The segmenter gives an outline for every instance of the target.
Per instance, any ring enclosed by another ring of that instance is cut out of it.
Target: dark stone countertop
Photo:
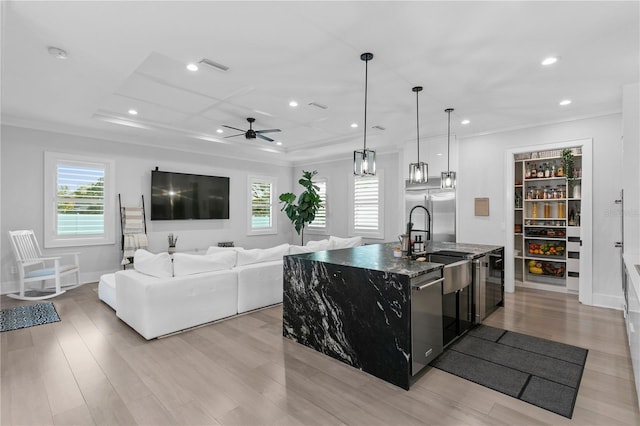
[[[434,242],[432,241],[427,244],[426,250],[427,254],[438,254],[440,251],[442,255],[454,255],[446,252],[459,252],[461,257],[468,259],[473,259],[479,257],[496,250],[504,248],[501,246],[478,244],[461,243],[445,242]]]
[[[443,268],[443,264],[427,262],[420,262],[394,256],[394,248],[400,245],[396,243],[384,243],[348,248],[292,255],[298,257],[316,261],[339,265],[398,274],[407,276],[413,278],[423,274]]]

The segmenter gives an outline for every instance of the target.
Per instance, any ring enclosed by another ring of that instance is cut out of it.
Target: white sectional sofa
[[[102,276],[99,285],[99,298],[115,310],[116,315],[145,338],[150,339],[257,309],[281,303],[283,299],[283,255],[352,247],[363,244],[361,238],[338,238],[333,236],[326,240],[309,242],[305,247],[286,244],[266,249],[219,248],[211,247],[205,255],[178,253],[171,256],[166,253],[153,254],[143,250],[136,251],[134,262],[135,270],[126,270]]]

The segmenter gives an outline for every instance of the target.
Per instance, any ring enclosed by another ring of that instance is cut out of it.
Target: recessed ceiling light
[[[294,100],[293,100],[289,102],[289,106],[292,107],[297,107],[298,105],[298,103]]]
[[[225,132],[221,129],[217,129],[216,132],[218,133],[222,133]]]
[[[199,70],[197,69],[199,69],[197,65],[193,63],[189,63],[186,67],[189,71],[193,71],[194,72]]]
[[[55,47],[51,46],[47,49],[49,54],[55,57],[55,58],[63,60],[68,58],[68,55],[66,51],[62,49]]]
[[[560,107],[561,106],[566,106],[572,103],[572,101],[568,99],[565,99],[559,102]]]
[[[466,125],[470,123],[470,120],[466,119],[464,120],[462,120],[461,123],[462,125]]]
[[[558,58],[556,57],[547,57],[540,63],[544,66],[552,65],[558,61]]]
[[[444,154],[440,153],[435,154],[438,156],[442,156]]]
[[[349,126],[352,128],[357,128],[358,126],[358,124],[357,123],[353,123]]]
[[[133,109],[129,109],[131,110],[128,110],[128,113],[131,115],[136,115],[138,114],[137,110]]]
[[[279,141],[275,143],[277,144],[275,145],[281,146],[283,143]]]

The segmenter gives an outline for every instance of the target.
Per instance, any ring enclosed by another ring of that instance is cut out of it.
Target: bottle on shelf
[[[547,178],[551,177],[551,170],[549,166],[549,163],[545,163],[544,166],[544,177]]]
[[[544,218],[551,218],[551,205],[548,201],[544,203]]]
[[[568,225],[571,226],[575,226],[575,213],[574,209],[571,209],[569,212]]]
[[[544,172],[542,164],[540,164],[537,171],[537,177],[539,178],[543,178],[544,176]]]
[[[557,207],[558,211],[557,212],[557,216],[559,219],[563,219],[566,217],[565,214],[565,202],[563,201],[559,202],[558,201]]]
[[[551,177],[556,177],[556,167],[555,162],[554,162],[551,167]]]
[[[538,204],[539,203],[535,202],[533,203],[532,204],[531,217],[534,218],[538,218]]]

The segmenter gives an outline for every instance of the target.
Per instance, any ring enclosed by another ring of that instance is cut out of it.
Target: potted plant
[[[170,233],[168,236],[168,245],[169,243],[168,253],[171,254],[175,253],[175,248],[178,238],[177,234],[175,237],[173,233]]]
[[[567,179],[567,196],[568,198],[570,193],[573,197],[573,191],[575,175],[575,170],[574,159],[572,149],[567,148],[562,151],[562,159],[563,171],[564,175]]]
[[[304,227],[313,221],[318,210],[322,205],[321,199],[318,193],[319,187],[313,183],[312,179],[318,172],[314,170],[313,172],[303,171],[302,178],[297,182],[306,189],[297,197],[297,205],[296,202],[296,195],[292,193],[284,193],[279,196],[280,203],[285,203],[281,210],[285,212],[295,228],[297,233],[301,236],[301,244],[304,244]]]

